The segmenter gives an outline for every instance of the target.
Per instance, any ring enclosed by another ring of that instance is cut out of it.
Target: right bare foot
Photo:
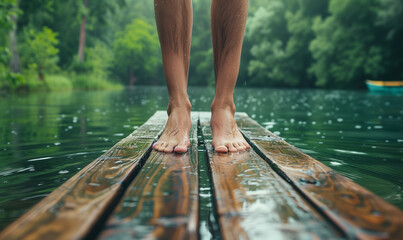
[[[250,146],[244,138],[242,134],[239,130],[234,118],[235,110],[235,106],[232,101],[230,104],[217,104],[214,100],[211,108],[212,112],[211,121],[210,121],[213,137],[212,143],[213,147],[216,152],[224,152],[222,153],[231,152],[242,151],[246,149],[250,149]]]
[[[158,151],[170,153],[171,152],[175,152],[182,153],[187,152],[188,147],[190,147],[189,134],[191,126],[191,121],[190,117],[191,105],[188,99],[178,104],[170,102],[168,106],[168,120],[166,124],[165,128],[161,136],[157,142],[152,147]]]

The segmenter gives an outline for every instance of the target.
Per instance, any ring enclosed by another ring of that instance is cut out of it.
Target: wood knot
[[[317,184],[318,182],[314,179],[309,179],[301,178],[300,177],[299,182],[306,184]]]

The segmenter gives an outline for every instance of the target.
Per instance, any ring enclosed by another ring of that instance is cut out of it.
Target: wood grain
[[[141,170],[129,187],[115,210],[112,214],[99,238],[100,239],[198,239],[198,160],[197,137],[197,114],[192,118],[191,141],[191,147],[187,153],[182,154],[168,153],[164,153],[153,151]]]
[[[133,173],[137,171],[142,161],[149,155],[153,141],[161,131],[167,118],[163,113],[157,112],[152,118],[129,136],[122,140],[101,156],[88,165],[58,188],[36,205],[20,218],[0,233],[0,239],[8,240],[13,239],[81,239],[87,237],[93,228],[105,214],[114,204]]]
[[[374,194],[343,176],[334,171],[320,162],[305,154],[295,147],[290,145],[280,138],[274,135],[244,114],[237,114],[237,123],[252,144],[257,152],[268,161],[273,168],[286,179],[306,198],[319,208],[324,215],[325,215],[341,228],[348,238],[357,239],[403,239],[403,212]]]
[[[216,153],[212,148],[211,142],[212,138],[209,123],[209,114],[201,113],[200,120],[204,141],[206,147],[213,185],[219,224],[223,239],[316,239],[325,239],[342,237],[339,231],[321,217],[311,205],[298,195],[290,185],[273,171],[266,161],[261,158],[253,149],[236,153]]]
[[[101,239],[120,238],[151,238],[196,239],[198,235],[198,169],[196,121],[194,117],[199,114],[214,188],[215,203],[222,235],[224,239],[272,238],[277,239],[324,239],[344,237],[351,239],[403,239],[403,214],[400,210],[287,143],[262,127],[245,114],[236,114],[236,122],[252,146],[253,150],[236,153],[222,154],[214,152],[211,145],[211,132],[209,126],[209,113],[194,113],[191,137],[192,146],[186,154],[168,154],[151,151],[151,145],[161,132],[167,117],[165,112],[157,112],[153,117],[129,136],[121,141],[70,179],[35,206],[24,215],[0,233],[0,239],[80,239],[92,236],[106,217],[113,211],[99,237]],[[119,203],[118,201],[129,184],[128,189]],[[136,175],[134,181],[130,184],[131,179]]]

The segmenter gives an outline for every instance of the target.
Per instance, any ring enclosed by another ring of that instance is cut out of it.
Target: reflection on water
[[[0,229],[8,224],[62,183],[148,119],[155,111],[165,109],[168,97],[163,87],[141,87],[120,92],[88,92],[33,94],[26,96],[9,96],[0,100],[0,133],[3,137],[0,142]],[[403,96],[371,95],[365,92],[349,91],[256,89],[243,88],[236,91],[235,96],[237,111],[246,112],[266,128],[347,177],[369,189],[388,201],[403,209],[402,191],[403,181]],[[194,111],[208,111],[214,90],[206,88],[191,88],[189,93]]]

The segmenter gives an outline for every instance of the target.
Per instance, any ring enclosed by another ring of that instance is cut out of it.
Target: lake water
[[[139,87],[118,92],[35,93],[24,96],[14,95],[0,98],[0,195],[0,230],[6,226],[93,160],[143,123],[157,110],[165,110],[168,97],[164,87]],[[393,95],[374,95],[364,91],[295,90],[239,88],[234,95],[238,111],[245,112],[268,129],[328,166],[380,196],[387,201],[403,210],[403,96]],[[208,111],[214,92],[212,88],[190,88],[189,93],[194,111]],[[201,174],[201,207],[207,209],[211,206],[204,192],[209,191],[207,175]],[[202,237],[206,238],[208,233],[201,230]]]

